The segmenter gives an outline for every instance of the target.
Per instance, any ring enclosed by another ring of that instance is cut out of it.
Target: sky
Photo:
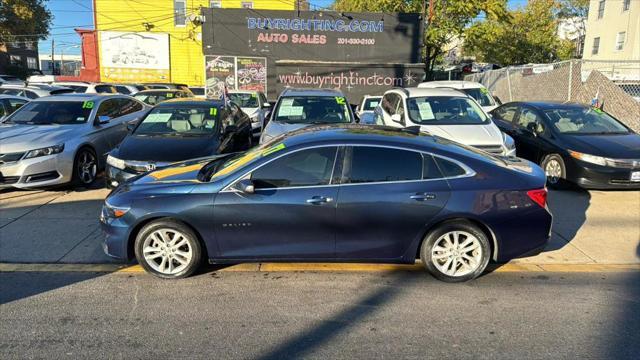
[[[82,28],[93,29],[93,19],[92,10],[93,0],[49,0],[47,6],[54,16],[54,18],[50,32],[52,35],[46,40],[40,41],[39,46],[39,53],[51,54],[51,39],[55,39],[55,53],[58,57],[61,53],[68,54],[80,54],[80,37],[74,32],[73,28]],[[320,7],[329,7],[334,0],[310,0],[311,8]],[[509,8],[513,8],[525,5],[528,0],[509,0],[508,4]]]

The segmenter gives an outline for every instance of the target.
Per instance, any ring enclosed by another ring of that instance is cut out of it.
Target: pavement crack
[[[53,263],[58,263],[68,255],[76,248],[82,243],[93,235],[97,232],[101,231],[99,230],[101,229],[97,228],[93,230],[79,241],[70,249],[59,258]]]
[[[571,245],[574,248],[579,252],[589,259],[594,263],[597,263],[597,261],[590,256],[575,245],[573,244],[571,244],[571,240],[569,240],[561,234],[555,231],[551,231],[567,243],[567,245]]]

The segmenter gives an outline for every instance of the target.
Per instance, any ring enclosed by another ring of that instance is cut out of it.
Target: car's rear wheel
[[[77,153],[75,157],[73,170],[72,183],[77,186],[90,186],[95,181],[97,173],[97,158],[95,152],[90,148],[86,147],[80,149]]]
[[[561,156],[556,154],[551,154],[544,158],[541,164],[547,178],[547,183],[550,187],[558,189],[565,188],[566,186],[566,168],[563,160]]]
[[[476,226],[466,221],[451,221],[443,224],[429,232],[422,244],[420,252],[422,263],[431,274],[438,279],[447,282],[462,282],[477,278],[485,269],[490,259],[490,248],[488,239],[484,232]]]
[[[202,262],[202,249],[196,234],[187,226],[177,221],[162,219],[150,223],[144,226],[138,234],[135,241],[135,255],[140,265],[148,272],[156,276],[167,279],[175,279],[188,277],[196,271]]]

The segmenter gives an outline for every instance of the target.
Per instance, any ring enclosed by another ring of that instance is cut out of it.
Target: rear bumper
[[[497,238],[498,246],[497,262],[506,262],[515,258],[526,257],[536,255],[543,251],[551,236],[553,218],[551,213],[547,209],[543,209],[538,207],[538,209],[530,211],[528,213],[492,226]]]
[[[568,179],[583,188],[596,190],[601,189],[605,190],[609,189],[613,190],[615,189],[622,190],[627,189],[636,190],[640,189],[640,181],[631,181],[631,172],[640,172],[640,168],[630,169],[615,168],[596,165],[578,161],[571,161],[567,166]]]

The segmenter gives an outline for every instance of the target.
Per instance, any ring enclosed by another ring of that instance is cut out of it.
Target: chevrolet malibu
[[[20,188],[27,188],[62,184],[71,182],[80,186],[86,186],[93,183],[99,170],[104,167],[107,153],[117,145],[127,134],[127,125],[140,117],[146,109],[143,104],[127,96],[115,95],[81,94],[63,94],[52,97],[37,98],[26,104],[0,123],[0,187],[10,186]]]
[[[188,162],[150,172],[123,183],[106,198],[101,214],[101,224],[105,234],[104,249],[108,255],[123,259],[136,258],[146,271],[163,278],[181,278],[191,275],[202,262],[223,263],[278,261],[413,263],[419,258],[429,272],[442,281],[457,282],[473,279],[482,273],[490,260],[501,262],[540,249],[548,241],[552,218],[546,206],[545,174],[538,166],[526,160],[499,157],[438,137],[420,133],[414,129],[354,125],[313,126],[285,134],[247,152]]]

